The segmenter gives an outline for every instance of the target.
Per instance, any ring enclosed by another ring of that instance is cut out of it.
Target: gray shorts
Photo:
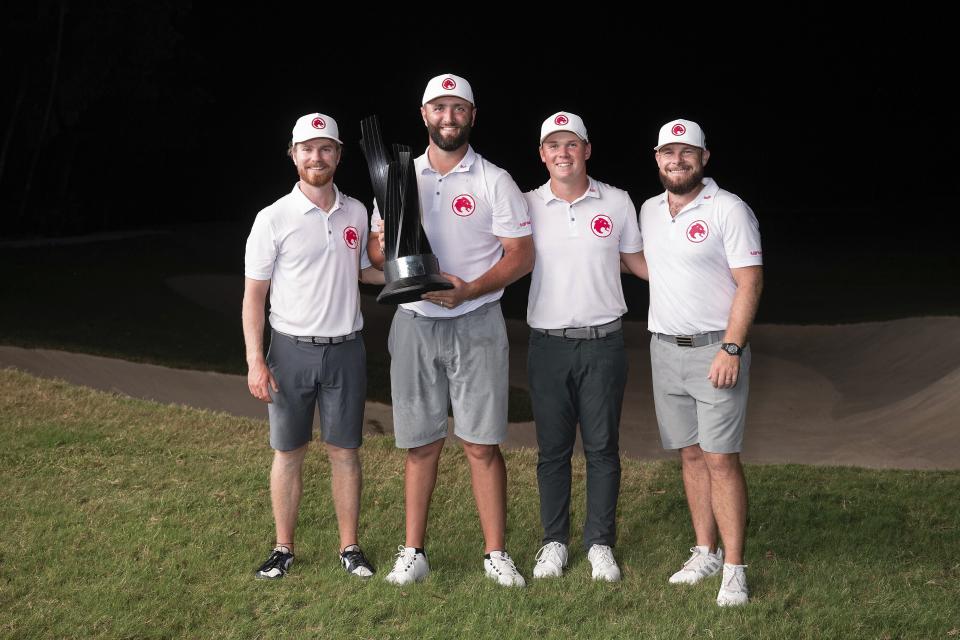
[[[705,451],[713,453],[735,453],[741,451],[744,431],[749,387],[749,375],[751,356],[749,345],[743,351],[738,381],[733,389],[717,389],[707,378],[711,364],[719,349],[719,344],[696,347],[683,347],[658,339],[654,334],[650,344],[655,408],[663,449],[678,449],[697,444]]]
[[[446,437],[448,410],[452,403],[456,436],[472,444],[499,444],[505,439],[507,430],[508,366],[508,344],[505,325],[498,301],[492,302],[462,316],[451,318],[430,318],[399,308],[394,317],[388,341],[391,358],[391,380],[396,447],[412,448],[426,445]]]
[[[300,447],[312,440],[312,429],[315,407],[319,406],[321,430],[324,442],[343,448],[356,448],[361,445],[363,418],[366,395],[366,353],[362,337],[337,344],[319,345],[300,343],[292,338],[273,331],[267,357],[267,363],[277,382],[279,392],[270,391],[273,402],[267,404],[270,424],[270,446],[276,450],[289,451]]]

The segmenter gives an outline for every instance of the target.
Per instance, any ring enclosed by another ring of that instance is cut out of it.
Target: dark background
[[[953,37],[943,16],[918,5],[898,13],[874,10],[842,14],[830,4],[765,12],[711,14],[690,6],[664,6],[640,22],[599,6],[529,5],[539,19],[522,19],[493,4],[458,7],[410,5],[407,15],[378,15],[370,5],[334,9],[322,4],[288,9],[278,3],[250,8],[173,0],[132,2],[44,2],[7,5],[0,50],[3,77],[0,203],[4,239],[54,237],[115,230],[172,229],[203,222],[210,244],[230,243],[222,272],[242,272],[242,240],[256,212],[289,190],[297,177],[284,152],[294,120],[305,112],[320,111],[336,117],[346,147],[336,184],[369,205],[373,198],[359,146],[359,120],[373,113],[380,117],[387,141],[426,146],[425,133],[417,110],[425,81],[447,71],[471,80],[479,111],[472,144],[486,157],[509,171],[524,191],[548,178],[535,152],[539,125],[547,115],[564,108],[585,118],[594,148],[589,171],[597,178],[628,190],[637,205],[660,191],[652,151],[660,124],[677,116],[696,120],[704,127],[712,156],[707,174],[751,204],[762,225],[768,285],[759,320],[785,322],[840,321],[959,311],[955,241],[957,235]],[[631,314],[644,317],[645,286],[630,282]],[[523,286],[516,289],[516,315],[522,315]],[[849,307],[824,317],[823,305]]]

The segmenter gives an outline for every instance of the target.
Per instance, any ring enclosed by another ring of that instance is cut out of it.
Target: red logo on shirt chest
[[[591,219],[591,231],[597,236],[602,238],[609,236],[612,232],[612,222],[608,215],[600,214]]]
[[[706,222],[702,220],[698,220],[691,223],[686,230],[687,239],[695,243],[699,243],[705,240],[709,234],[709,230]]]
[[[346,228],[343,233],[343,237],[346,244],[350,249],[356,249],[358,245],[359,241],[359,234],[356,228],[351,226]]]
[[[455,197],[452,202],[452,211],[459,216],[464,217],[471,215],[475,211],[476,207],[475,199],[470,194],[462,194]]]

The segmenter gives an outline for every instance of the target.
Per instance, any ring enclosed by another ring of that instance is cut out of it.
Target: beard
[[[675,195],[684,195],[690,193],[701,185],[704,173],[701,165],[692,171],[686,178],[676,178],[670,177],[661,170],[659,176],[661,183],[667,191]],[[691,166],[684,164],[679,167],[684,168]]]
[[[330,183],[333,179],[333,172],[327,172],[319,173],[312,171],[308,168],[302,168],[298,167],[298,173],[301,180],[313,187],[322,187]]]
[[[439,128],[428,124],[428,131],[430,138],[438,148],[448,152],[457,150],[469,142],[470,133],[472,127],[468,124],[461,126],[457,136],[444,138]]]

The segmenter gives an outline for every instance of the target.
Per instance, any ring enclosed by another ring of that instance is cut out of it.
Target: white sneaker
[[[556,541],[552,541],[542,546],[535,556],[536,563],[533,569],[533,577],[536,579],[562,576],[563,570],[567,565],[568,559],[568,550],[567,545]]]
[[[706,578],[718,574],[723,566],[723,550],[719,548],[716,553],[710,553],[707,546],[696,546],[690,549],[692,555],[684,564],[681,569],[670,577],[669,582],[673,584],[696,584]]]
[[[404,585],[422,581],[430,573],[429,565],[425,554],[412,547],[405,547],[401,545],[398,549],[397,557],[393,569],[385,578],[387,582],[398,585]]]
[[[484,556],[484,568],[487,576],[503,586],[513,586],[524,587],[526,584],[524,579],[517,569],[513,561],[507,552],[503,551],[494,551]]]
[[[594,544],[588,552],[587,556],[592,566],[592,577],[595,581],[600,580],[611,582],[617,582],[621,580],[621,573],[613,554],[611,546]]]
[[[746,565],[734,565],[725,563],[723,566],[723,575],[720,589],[717,598],[717,604],[722,607],[731,606],[738,606],[747,604],[749,597],[745,572]]]

